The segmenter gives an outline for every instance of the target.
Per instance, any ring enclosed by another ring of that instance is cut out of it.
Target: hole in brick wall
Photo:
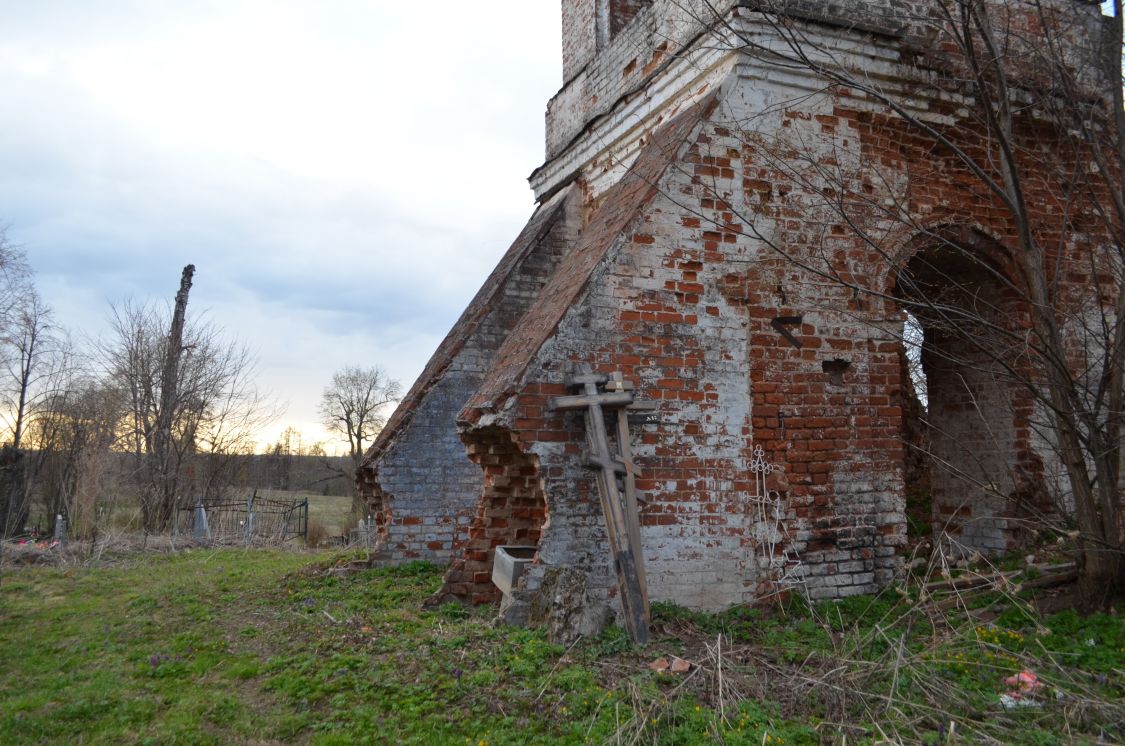
[[[921,323],[913,313],[906,311],[902,339],[909,383],[913,390],[907,393],[915,397],[923,413],[927,406],[928,398],[925,371],[922,364],[922,347],[924,339],[924,331]]]
[[[374,470],[364,467],[359,473],[359,495],[365,505],[366,512],[374,525],[376,536],[381,539],[385,539],[387,534],[387,528],[392,516],[391,496],[384,491],[379,483]]]
[[[522,450],[511,432],[501,428],[485,428],[466,435],[465,441],[469,458],[480,466],[485,476],[480,502],[461,556],[455,559],[446,575],[443,592],[476,603],[490,602],[499,598],[499,591],[492,581],[492,569],[495,547],[502,545],[538,545],[547,517],[547,508],[539,477],[539,463],[537,457]]]
[[[835,359],[822,361],[822,370],[828,375],[830,383],[834,385],[842,385],[844,382],[844,375],[850,366],[850,362],[839,358]]]

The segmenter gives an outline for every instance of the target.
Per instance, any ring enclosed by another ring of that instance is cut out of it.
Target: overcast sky
[[[258,352],[261,384],[289,406],[267,438],[289,424],[305,432],[306,442],[323,438],[316,424],[316,400],[333,371],[347,364],[380,365],[407,387],[534,208],[525,177],[542,161],[544,104],[560,85],[558,0],[432,0],[415,3],[381,0],[0,0],[0,87],[4,100],[0,131],[0,225],[28,253],[40,291],[63,325],[79,335],[99,335],[111,301],[172,298],[185,263],[197,266],[188,314],[203,313]]]

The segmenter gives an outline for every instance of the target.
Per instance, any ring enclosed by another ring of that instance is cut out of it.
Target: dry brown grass
[[[310,516],[306,538],[306,546],[313,548],[318,547],[325,543],[329,536],[329,532],[325,525],[318,520],[314,519]]]

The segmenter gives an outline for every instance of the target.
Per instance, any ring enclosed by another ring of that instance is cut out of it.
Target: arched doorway
[[[917,248],[896,275],[895,289],[906,319],[904,334],[904,364],[918,396],[914,407],[906,407],[908,441],[907,484],[921,484],[930,492],[932,533],[956,549],[994,554],[1014,549],[1023,541],[1030,519],[1047,509],[1041,485],[1042,464],[1031,448],[1032,397],[1027,389],[1027,362],[1021,332],[1026,326],[1026,312],[1019,289],[1005,270],[1003,246],[976,231],[960,230],[928,234],[916,241]],[[924,468],[924,480],[917,475]]]

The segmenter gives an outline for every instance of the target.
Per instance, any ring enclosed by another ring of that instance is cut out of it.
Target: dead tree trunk
[[[190,264],[183,268],[180,286],[175,298],[175,306],[165,352],[161,376],[160,406],[157,415],[153,452],[155,470],[154,481],[156,509],[151,517],[150,530],[159,530],[164,528],[172,517],[176,506],[176,463],[172,431],[178,391],[178,376],[183,347],[183,336],[187,304],[195,267]]]

